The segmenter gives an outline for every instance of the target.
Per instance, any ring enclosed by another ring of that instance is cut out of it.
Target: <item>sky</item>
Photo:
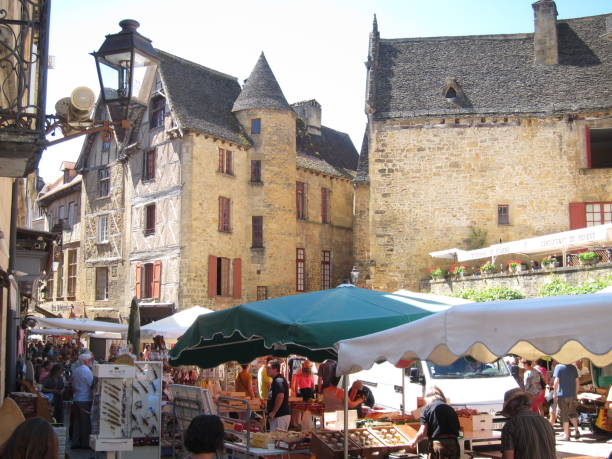
[[[90,53],[100,47],[106,34],[119,32],[119,20],[130,18],[141,22],[139,32],[151,40],[155,47],[216,70],[235,76],[241,82],[248,77],[259,56],[263,51],[289,103],[315,98],[322,106],[322,123],[331,128],[348,133],[359,152],[366,121],[364,111],[367,50],[373,15],[376,14],[381,38],[394,38],[517,33],[533,33],[533,0],[281,0],[172,0],[53,0],[51,13],[50,54],[56,62],[48,74],[47,113],[54,113],[57,100],[70,95],[72,89],[83,85],[99,92],[94,60]],[[47,184],[60,176],[61,161],[76,161],[80,153],[83,137],[50,147],[44,152],[39,165],[39,172]],[[612,13],[612,0],[555,0],[560,19]]]

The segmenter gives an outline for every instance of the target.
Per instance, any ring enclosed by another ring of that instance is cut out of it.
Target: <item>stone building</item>
[[[612,14],[558,20],[556,5],[552,0],[541,0],[533,4],[535,33],[452,37],[381,39],[376,20],[369,41],[366,105],[368,124],[355,185],[356,211],[354,250],[364,279],[375,289],[392,290],[402,287],[416,288],[433,262],[427,253],[452,247],[475,248],[474,234],[486,234],[485,245],[612,221],[612,92],[609,83],[612,72]]]
[[[101,133],[89,136],[76,166],[83,175],[84,214],[85,298],[88,303],[125,311],[133,295],[139,300],[142,322],[158,319],[179,309],[197,305],[218,309],[249,301],[332,287],[348,276],[352,266],[352,184],[359,157],[348,135],[321,125],[321,106],[314,100],[289,105],[263,54],[243,87],[236,78],[159,50],[160,63],[150,86],[148,104],[128,143],[117,155],[115,138],[107,156],[101,161]],[[94,299],[96,272],[105,267],[111,268],[107,280],[107,299]],[[110,179],[108,209],[97,195],[100,168],[107,168]],[[97,242],[102,214],[109,218],[106,247]],[[107,247],[112,253],[99,252]]]
[[[55,247],[53,259],[55,268],[48,273],[43,294],[38,305],[46,311],[55,314],[60,314],[64,317],[69,317],[71,313],[81,317],[84,313],[84,305],[80,297],[80,284],[78,280],[80,270],[81,248],[81,191],[82,177],[75,171],[75,163],[64,161],[61,167],[63,174],[54,182],[45,186],[41,191],[37,200],[37,208],[39,217],[33,221],[37,224],[35,228],[59,234],[58,242]],[[39,228],[42,223],[43,227]]]

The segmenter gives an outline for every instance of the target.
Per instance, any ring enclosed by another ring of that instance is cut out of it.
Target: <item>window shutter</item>
[[[155,261],[153,268],[153,289],[152,287],[153,298],[159,300],[161,292],[161,283],[162,261]]]
[[[208,297],[212,298],[217,296],[217,257],[209,254],[208,273]]]
[[[142,267],[141,263],[136,265],[135,282],[135,295],[138,300],[142,297]]]
[[[586,158],[587,166],[588,168],[592,168],[591,146],[590,132],[590,128],[589,126],[585,126],[585,132],[586,154]]]
[[[221,197],[219,197],[219,206],[218,225],[218,229],[219,231],[223,231],[223,214],[224,216],[223,207],[223,198]]]
[[[570,230],[574,229],[585,228],[586,226],[586,218],[585,203],[581,202],[576,203],[569,203],[570,229]]]
[[[237,299],[241,298],[242,283],[241,280],[241,259],[237,258],[233,260],[233,298]]]

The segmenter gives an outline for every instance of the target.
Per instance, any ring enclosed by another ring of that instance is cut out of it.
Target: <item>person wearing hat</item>
[[[72,379],[73,397],[74,406],[77,411],[75,422],[72,431],[72,448],[89,448],[89,436],[91,432],[91,423],[90,414],[92,403],[92,397],[93,375],[91,368],[93,358],[92,354],[86,352],[79,355],[78,359],[81,364],[73,371]]]
[[[293,394],[307,400],[314,397],[314,386],[315,388],[314,378],[312,370],[313,365],[311,361],[307,360],[302,362],[300,370],[294,374],[291,383],[291,387]]]
[[[458,441],[460,426],[458,417],[456,412],[447,402],[446,398],[440,388],[434,386],[426,393],[425,398],[428,404],[423,410],[420,420],[420,428],[416,436],[409,444],[412,447],[424,439],[429,438],[429,459],[459,459],[461,453]]]
[[[502,429],[501,448],[503,459],[555,459],[556,455],[554,430],[548,421],[543,417],[531,411],[531,396],[520,388],[515,388],[505,392],[502,414],[509,418]]]

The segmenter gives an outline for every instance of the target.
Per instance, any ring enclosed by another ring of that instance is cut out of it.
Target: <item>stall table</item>
[[[229,459],[255,458],[260,457],[278,457],[282,458],[299,457],[310,458],[310,452],[308,449],[291,451],[279,449],[268,449],[251,447],[247,449],[248,447],[229,442],[225,442],[224,445]]]

